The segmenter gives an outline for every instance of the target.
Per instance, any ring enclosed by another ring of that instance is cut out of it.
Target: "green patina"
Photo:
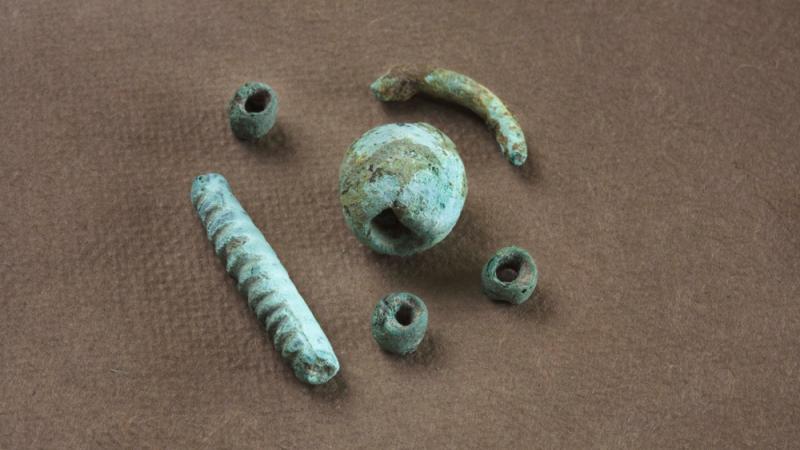
[[[315,385],[328,382],[339,371],[339,362],[326,336],[292,281],[272,248],[233,194],[228,183],[223,176],[215,173],[208,173],[195,178],[191,190],[190,197],[216,253],[222,260],[228,273],[237,280],[237,287],[246,298],[250,307],[264,325],[276,348],[284,359],[289,362],[297,378],[304,382]]]
[[[365,201],[365,192],[356,187],[370,183],[374,183],[382,177],[393,177],[400,186],[408,185],[418,172],[430,169],[435,175],[438,171],[438,161],[436,157],[427,147],[415,143],[410,139],[405,138],[392,141],[391,145],[383,146],[367,157],[359,160],[357,165],[349,165],[343,169],[341,201],[344,206],[360,215],[356,220],[365,221],[371,218],[364,216],[363,210],[351,206]]]
[[[489,127],[494,133],[503,154],[514,166],[521,166],[527,158],[527,147],[523,131],[517,120],[500,99],[487,88],[469,77],[447,69],[423,67],[397,66],[373,82],[370,87],[375,97],[384,102],[408,100],[419,92],[438,98],[453,102],[471,110],[483,118]]]
[[[504,301],[514,304],[520,304],[529,299],[537,285],[538,277],[537,267],[533,259],[527,251],[518,247],[512,246],[498,250],[486,264],[483,269],[481,277],[482,287],[484,294],[493,300]]]
[[[241,140],[254,142],[264,137],[272,128],[276,122],[278,107],[278,97],[274,90],[267,84],[259,82],[247,82],[238,89],[229,103],[229,118],[230,126],[235,136]]]
[[[427,249],[444,239],[458,220],[467,194],[467,183],[463,164],[452,141],[438,129],[423,123],[410,124],[388,124],[370,130],[350,146],[341,165],[339,183],[340,200],[347,225],[359,240],[377,252],[405,256]]]
[[[371,319],[371,326],[372,336],[381,348],[387,352],[404,355],[415,351],[425,335],[428,324],[428,314],[426,304],[417,296],[407,292],[397,292],[389,294],[379,301],[374,310]]]

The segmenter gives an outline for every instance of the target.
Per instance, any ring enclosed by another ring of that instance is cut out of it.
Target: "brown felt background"
[[[2,284],[0,323],[0,447],[158,447],[162,448],[355,447],[790,447],[800,438],[800,24],[798,2],[561,2],[401,2],[131,1],[7,1],[0,3],[0,256]],[[432,250],[408,261],[376,256],[358,244],[345,227],[337,201],[337,169],[347,145],[371,127],[392,121],[427,121],[445,131],[458,145],[467,169],[470,191],[463,215],[451,236]],[[212,251],[187,196],[193,176],[209,170],[223,173],[280,256],[327,333],[342,363],[341,375],[331,385],[313,390],[299,383],[277,355]],[[520,118],[532,150],[528,165],[517,171],[502,159],[489,132],[470,112],[426,99],[386,107],[373,99],[366,86],[392,64],[401,62],[433,63],[465,72],[494,89]],[[379,352],[369,334],[369,315],[380,295],[402,288],[426,298],[430,314],[430,333],[419,355],[404,361]],[[517,308],[488,302],[479,292],[479,271],[493,250],[512,243],[531,249],[542,271],[535,300]],[[281,96],[279,126],[263,148],[248,148],[231,137],[224,107],[240,83],[252,79],[269,82]]]

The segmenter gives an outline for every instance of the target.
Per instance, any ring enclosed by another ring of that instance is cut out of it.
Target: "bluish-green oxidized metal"
[[[231,100],[229,106],[229,119],[231,128],[235,136],[241,140],[254,142],[262,138],[269,132],[276,122],[278,107],[278,97],[274,90],[267,84],[259,82],[247,82],[239,88]]]
[[[517,120],[500,99],[487,88],[471,78],[450,70],[439,68],[396,66],[373,82],[370,87],[376,98],[383,102],[408,100],[419,92],[438,98],[453,102],[471,110],[480,116],[494,132],[503,154],[515,166],[521,166],[527,158],[527,147],[523,131]]]
[[[346,153],[340,169],[339,186],[340,200],[347,225],[360,241],[379,253],[406,256],[428,249],[445,238],[456,224],[464,204],[467,193],[467,182],[464,166],[452,141],[441,131],[426,123],[388,124],[371,129],[352,144]]]
[[[494,300],[504,301],[515,304],[520,304],[526,301],[532,294],[535,289],[538,279],[538,272],[535,262],[527,251],[518,247],[512,246],[498,250],[485,265],[481,277],[483,291],[486,296]]]
[[[371,320],[371,328],[373,337],[382,349],[389,352],[402,355],[414,352],[425,336],[428,324],[428,315],[427,308],[422,300],[416,295],[406,292],[395,292],[389,294],[379,301],[374,310]]]
[[[271,247],[232,193],[228,183],[222,175],[210,173],[195,178],[191,191],[191,199],[217,255],[222,259],[228,273],[237,280],[237,287],[247,298],[249,306],[255,313],[259,321],[264,323],[274,345],[284,359],[290,363],[297,378],[307,383],[315,385],[325,383],[339,371],[339,363],[326,336]]]

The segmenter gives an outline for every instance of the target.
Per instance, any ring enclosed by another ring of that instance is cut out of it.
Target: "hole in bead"
[[[395,314],[395,318],[400,325],[405,326],[410,325],[413,320],[414,316],[414,311],[413,307],[409,304],[403,302],[398,309]]]
[[[264,90],[259,90],[254,93],[248,97],[245,103],[244,108],[246,112],[251,113],[256,113],[264,111],[270,99],[270,95],[268,91]]]
[[[413,234],[408,228],[404,226],[391,208],[387,208],[373,218],[372,223],[374,229],[387,238],[396,240]]]
[[[511,282],[518,278],[521,267],[521,263],[517,260],[513,260],[502,263],[496,270],[496,275],[499,280],[506,283]]]

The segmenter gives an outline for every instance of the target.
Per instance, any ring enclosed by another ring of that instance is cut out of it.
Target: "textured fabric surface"
[[[800,439],[800,95],[800,7],[796,1],[512,2],[351,2],[7,0],[0,3],[0,253],[2,298],[0,318],[0,448],[15,448],[396,447],[791,447]],[[374,255],[347,232],[337,199],[338,166],[349,144],[372,126],[395,121],[426,121],[448,133],[462,153],[470,188],[463,214],[452,235],[430,251],[406,260]],[[341,374],[329,385],[313,389],[299,383],[272,346],[213,252],[188,198],[192,177],[209,170],[222,173],[278,254],[328,335],[342,364]],[[386,106],[371,98],[368,84],[394,63],[433,63],[466,73],[494,90],[520,119],[531,150],[526,166],[516,170],[503,159],[490,131],[467,110],[422,98]],[[417,355],[403,360],[380,352],[370,336],[369,315],[380,297],[393,290],[410,290],[426,300],[430,316],[429,334]],[[540,268],[540,288],[533,300],[518,308],[490,302],[480,295],[480,268],[496,249],[514,244],[531,250]],[[256,149],[237,142],[229,130],[225,106],[241,82],[261,79],[275,88],[282,101],[270,140]]]

